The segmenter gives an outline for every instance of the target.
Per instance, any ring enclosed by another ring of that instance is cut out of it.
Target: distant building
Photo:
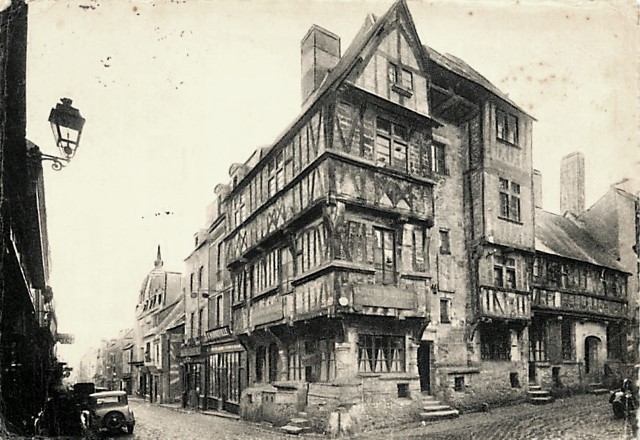
[[[165,329],[172,327],[182,317],[183,309],[183,299],[180,287],[181,273],[168,271],[163,268],[160,246],[158,246],[157,255],[153,270],[146,276],[141,286],[136,311],[136,322],[134,328],[134,343],[132,364],[135,368],[132,373],[134,380],[134,393],[153,402],[162,401],[166,398],[170,398],[168,394],[169,390],[164,390],[163,387],[170,372],[163,369],[163,360],[165,356],[163,349],[163,338],[166,338]],[[164,344],[165,350],[168,345]]]

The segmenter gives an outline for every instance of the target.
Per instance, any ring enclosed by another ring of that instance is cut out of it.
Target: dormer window
[[[389,63],[388,72],[389,82],[393,90],[399,93],[409,97],[413,94],[413,76],[412,72],[397,65],[393,63]]]

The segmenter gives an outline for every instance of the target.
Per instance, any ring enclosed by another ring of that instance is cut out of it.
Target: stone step
[[[309,427],[309,423],[307,419],[303,418],[291,418],[289,422],[289,426],[292,426],[304,428]]]
[[[305,412],[298,412],[298,417],[301,418],[305,418],[307,417],[307,413]]]
[[[459,411],[454,409],[450,409],[448,410],[436,411],[430,412],[426,412],[420,413],[420,417],[422,421],[431,421],[443,419],[457,418],[459,415]]]
[[[603,387],[601,388],[595,388],[590,390],[589,393],[592,394],[597,395],[608,394],[610,391],[607,389]]]
[[[529,390],[541,390],[541,386],[539,385],[529,384]]]
[[[283,432],[288,433],[286,434],[296,435],[303,434],[309,431],[309,430],[310,429],[297,426],[287,425],[281,428]]]
[[[549,395],[549,391],[543,390],[531,390],[528,392],[531,396],[536,397],[544,397]]]
[[[532,399],[532,403],[538,405],[551,403],[553,401],[553,397],[549,396],[544,396],[546,397],[533,397]]]
[[[452,407],[438,403],[436,404],[423,406],[423,410],[426,412],[431,412],[447,410],[452,409],[450,408]]]

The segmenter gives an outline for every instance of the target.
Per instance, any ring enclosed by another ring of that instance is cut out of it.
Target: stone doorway
[[[431,341],[421,341],[418,350],[418,366],[420,381],[421,392],[428,394],[431,394],[431,377],[433,357],[433,345]]]

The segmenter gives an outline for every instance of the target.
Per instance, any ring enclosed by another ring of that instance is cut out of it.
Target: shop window
[[[510,360],[511,338],[510,332],[507,326],[500,324],[483,324],[481,330],[481,360]]]
[[[405,357],[404,338],[401,336],[386,336],[368,335],[360,334],[358,342],[358,372],[377,372],[381,373],[394,372],[405,372]]]
[[[288,379],[291,380],[301,381],[305,380],[302,364],[302,359],[304,355],[303,346],[300,341],[297,341],[288,347]]]

